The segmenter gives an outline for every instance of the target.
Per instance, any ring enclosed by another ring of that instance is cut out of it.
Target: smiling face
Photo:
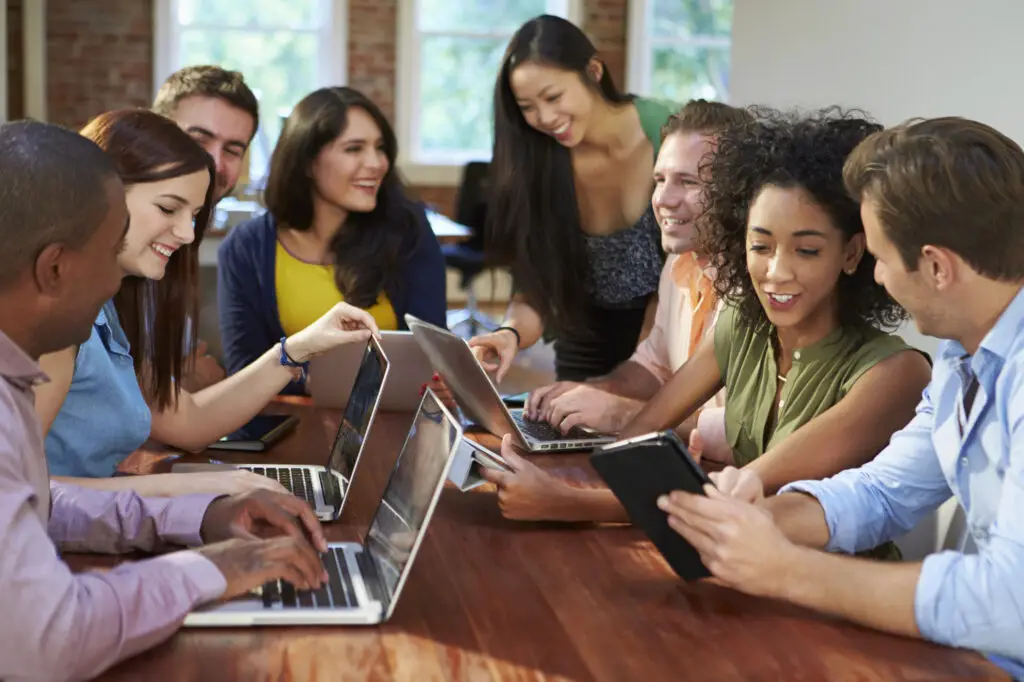
[[[370,212],[376,207],[378,192],[390,165],[384,149],[384,142],[381,130],[371,115],[362,108],[353,107],[348,112],[347,127],[336,139],[322,148],[314,160],[310,170],[314,183],[314,191],[320,199],[345,211],[356,212]]]
[[[527,123],[538,131],[551,136],[563,146],[571,148],[578,144],[584,137],[598,97],[594,90],[586,85],[577,72],[543,65],[532,62],[523,62],[510,73],[509,82],[513,94]],[[596,83],[600,76],[601,65],[593,60],[587,74]]]
[[[195,217],[203,207],[209,184],[209,174],[205,169],[190,174],[159,181],[132,185],[127,188],[126,201],[131,221],[123,249],[118,259],[121,267],[127,274],[158,280],[164,277],[168,261],[178,249],[193,242],[195,238]]]
[[[703,211],[702,199],[703,185],[699,177],[699,167],[703,157],[712,150],[713,138],[707,135],[691,132],[675,132],[666,137],[661,146],[654,170],[655,186],[652,202],[661,231],[663,248],[668,253],[678,254],[692,251],[696,244],[696,232],[695,223]]]
[[[854,272],[863,254],[865,237],[862,232],[849,239],[834,224],[828,213],[803,188],[783,188],[769,185],[761,190],[750,207],[747,231],[747,266],[753,286],[770,322],[780,329],[806,330],[832,326],[838,319],[838,303],[837,284],[840,277]]]
[[[214,160],[216,169],[215,201],[219,201],[232,191],[240,176],[244,155],[255,132],[253,117],[247,112],[232,105],[221,98],[194,95],[183,99],[177,105],[172,115],[173,120],[206,150]]]

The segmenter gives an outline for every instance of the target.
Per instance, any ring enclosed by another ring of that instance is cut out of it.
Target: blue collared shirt
[[[114,304],[111,300],[101,310],[96,320],[90,337],[78,350],[71,386],[62,406],[46,437],[45,449],[51,475],[100,478],[112,476],[118,465],[144,443],[149,436],[151,427],[151,413],[139,386],[127,338],[120,324]]]
[[[909,425],[894,435],[889,445],[870,463],[823,481],[802,481],[785,486],[780,493],[799,491],[815,496],[823,508],[830,535],[828,551],[853,552],[868,549],[907,532],[954,494],[966,515],[968,529],[977,546],[977,554],[944,551],[925,558],[915,593],[915,620],[923,637],[947,645],[980,650],[1016,678],[1024,678],[1024,289],[1017,294],[981,343],[977,352],[965,361],[966,349],[950,340],[941,345],[930,383]],[[979,387],[963,433],[958,420],[968,376],[962,363],[978,378]]]

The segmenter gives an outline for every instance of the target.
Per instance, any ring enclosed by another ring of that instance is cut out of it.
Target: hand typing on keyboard
[[[248,540],[234,539],[205,546],[197,550],[220,570],[226,580],[227,588],[221,599],[230,599],[250,592],[270,581],[284,580],[302,590],[316,590],[328,579],[319,555],[304,538],[289,535],[266,540]]]
[[[206,509],[201,528],[202,539],[207,542],[215,542],[198,550],[222,572],[228,585],[225,597],[232,598],[250,591],[269,581],[283,579],[303,590],[317,589],[327,578],[318,552],[326,552],[327,546],[321,526],[307,504],[289,493],[281,494],[257,490],[241,495],[217,499]],[[257,535],[268,530],[284,537],[261,539]]]
[[[261,489],[283,494],[289,492],[277,481],[245,470],[234,470],[203,473],[173,473],[164,475],[176,478],[178,482],[175,487],[180,488],[180,494],[193,493],[205,493],[234,495]]]

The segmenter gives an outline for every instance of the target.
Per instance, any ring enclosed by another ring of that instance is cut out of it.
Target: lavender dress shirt
[[[56,550],[117,553],[201,544],[200,523],[214,495],[191,495],[174,498],[144,499],[130,492],[115,493],[50,483],[32,387],[47,380],[36,362],[0,331],[0,615],[0,678],[6,682],[78,680],[90,679],[117,662],[157,644],[174,633],[187,613],[199,604],[217,599],[226,589],[225,579],[213,563],[194,551],[178,551],[135,563],[126,563],[110,571],[73,574]]]

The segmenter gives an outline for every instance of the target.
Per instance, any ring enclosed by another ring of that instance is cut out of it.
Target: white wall
[[[739,105],[759,103],[783,107],[816,107],[837,104],[862,108],[884,124],[892,125],[914,116],[960,115],[988,123],[1024,145],[1024,89],[1020,78],[1024,60],[1024,44],[1019,35],[1024,22],[1024,2],[1018,0],[816,0],[735,0],[730,101]],[[931,353],[937,342],[908,328],[903,336]]]

